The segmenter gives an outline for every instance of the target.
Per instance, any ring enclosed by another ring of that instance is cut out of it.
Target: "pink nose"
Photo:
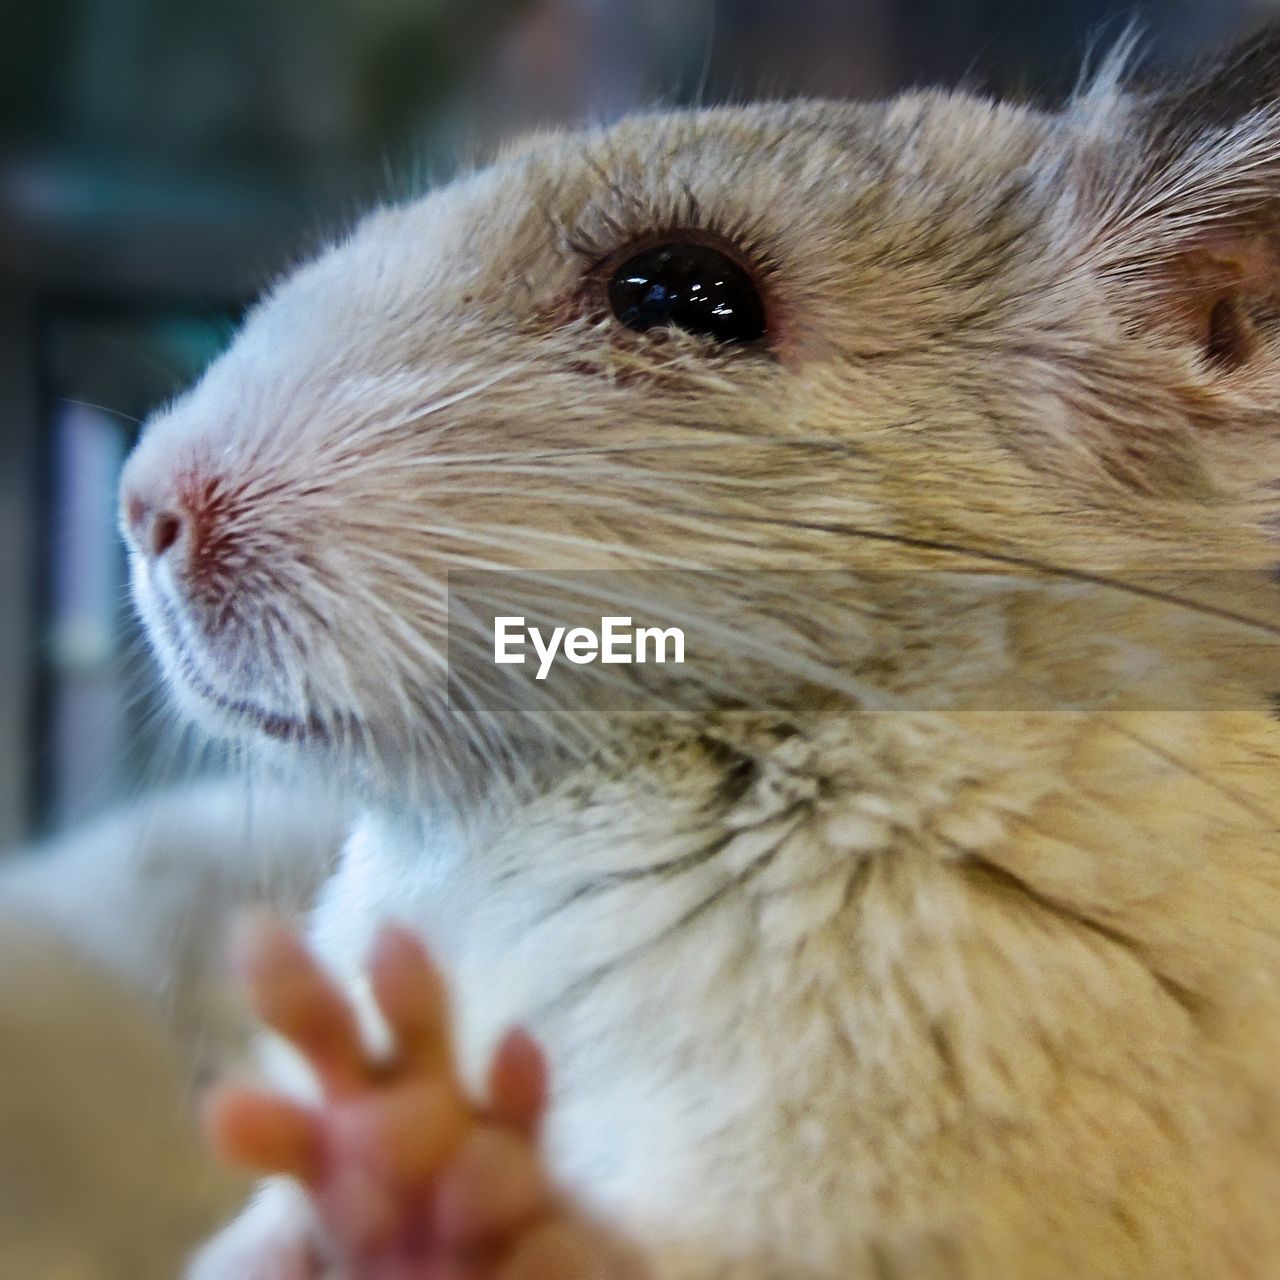
[[[126,499],[126,512],[129,531],[136,547],[151,560],[159,561],[186,537],[189,521],[187,516],[175,508],[155,509],[137,496]]]

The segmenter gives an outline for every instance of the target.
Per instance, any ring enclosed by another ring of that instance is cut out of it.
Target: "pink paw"
[[[350,1006],[293,933],[279,923],[264,920],[244,932],[239,958],[249,996],[258,1015],[306,1056],[322,1085],[324,1102],[316,1108],[242,1086],[222,1086],[209,1101],[207,1119],[214,1146],[228,1161],[262,1172],[287,1175],[303,1187],[334,1259],[335,1274],[353,1280],[616,1280],[621,1265],[599,1235],[569,1213],[551,1188],[538,1151],[537,1134],[547,1101],[547,1073],[542,1053],[527,1035],[514,1031],[499,1045],[489,1071],[487,1100],[482,1106],[465,1096],[453,1060],[446,991],[441,976],[418,941],[403,929],[387,928],[376,942],[369,964],[370,986],[398,1046],[390,1065],[369,1062]],[[313,1280],[317,1273],[308,1253],[279,1254],[280,1267],[259,1272],[265,1280]]]

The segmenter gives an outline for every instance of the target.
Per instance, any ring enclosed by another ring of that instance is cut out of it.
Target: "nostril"
[[[157,559],[161,557],[179,541],[183,531],[183,518],[173,511],[165,510],[156,513],[152,516],[147,541],[151,555]]]
[[[159,559],[177,544],[183,536],[185,521],[183,514],[171,509],[155,510],[139,497],[131,497],[126,500],[125,514],[132,539],[141,551],[150,558]]]

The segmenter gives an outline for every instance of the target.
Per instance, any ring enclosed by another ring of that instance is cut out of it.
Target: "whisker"
[[[1235,623],[1267,634],[1280,636],[1280,626],[1219,606],[1146,585],[1113,578],[1106,574],[1057,564],[1021,554],[974,547],[944,540],[872,530],[850,525],[802,521],[780,517],[736,513],[730,518],[756,525],[785,527],[950,554],[1110,589],[1180,607],[1201,615]]]

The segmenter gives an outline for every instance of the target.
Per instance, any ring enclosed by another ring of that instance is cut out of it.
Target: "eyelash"
[[[597,168],[613,207],[602,198],[588,201],[571,224],[555,219],[562,244],[581,262],[585,279],[597,278],[612,264],[622,260],[623,256],[668,239],[697,239],[720,248],[738,260],[765,288],[778,271],[778,264],[760,228],[748,217],[726,220],[705,214],[703,207],[686,183],[679,197],[663,205],[643,202],[625,192]]]

